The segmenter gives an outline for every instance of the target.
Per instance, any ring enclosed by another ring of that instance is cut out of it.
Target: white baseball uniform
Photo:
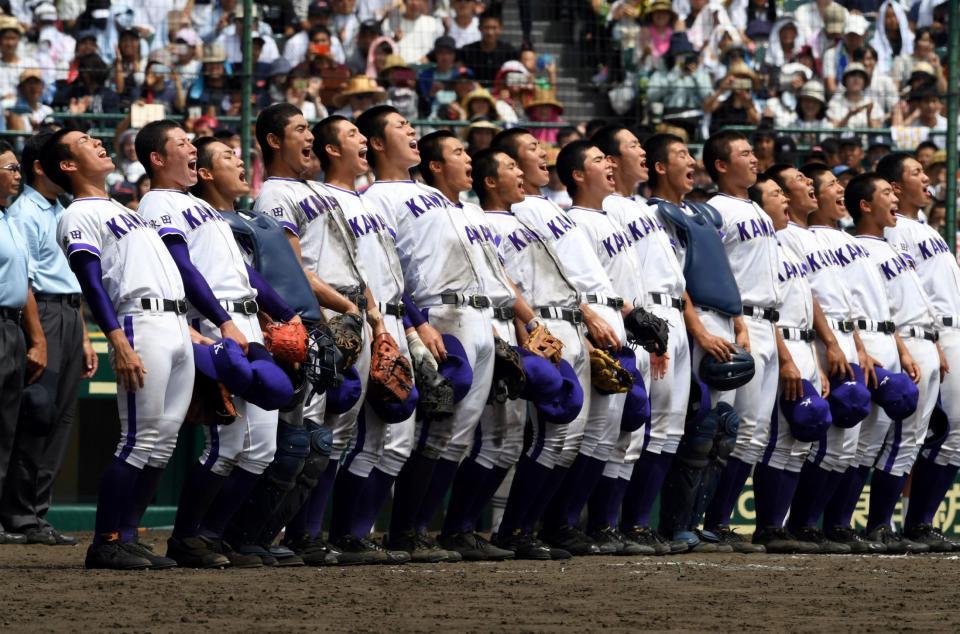
[[[858,240],[869,245],[870,260],[877,268],[883,281],[890,305],[890,313],[905,346],[920,369],[919,394],[918,406],[914,413],[902,421],[893,421],[876,462],[875,467],[897,476],[909,473],[925,437],[930,419],[939,393],[939,353],[934,341],[936,330],[934,310],[913,267],[913,263],[885,239],[858,235]]]
[[[691,358],[689,344],[681,308],[685,286],[685,278],[671,238],[657,212],[657,203],[630,198],[614,194],[605,199],[603,205],[610,217],[620,223],[632,243],[647,295],[645,302],[634,301],[666,321],[669,327],[668,355],[669,359],[666,375],[646,384],[651,403],[651,423],[644,427],[643,451],[674,454],[684,431],[690,385]]]
[[[820,238],[813,230],[790,222],[786,228],[778,233],[779,241],[803,259],[806,269],[808,282],[848,363],[859,363],[852,327],[853,312],[845,275],[845,267],[850,261],[850,257],[842,246],[829,246],[823,243]],[[848,429],[834,425],[829,428],[823,441],[813,444],[808,459],[827,470],[841,472],[850,466],[855,456],[860,424]],[[822,369],[826,370],[825,348],[819,338],[815,344]],[[854,240],[847,233],[836,238]],[[827,235],[833,231],[826,227],[820,227]]]
[[[885,236],[890,243],[911,259],[932,307],[939,331],[939,345],[951,369],[944,377],[940,387],[941,404],[946,413],[950,430],[947,438],[931,457],[940,465],[960,465],[960,287],[960,269],[945,240],[929,225],[898,214],[896,226],[885,230]]]
[[[175,263],[152,225],[137,213],[108,198],[76,198],[61,217],[58,227],[59,241],[67,256],[80,251],[89,252],[100,259],[103,276],[103,287],[112,304],[130,345],[140,357],[147,372],[144,376],[144,386],[135,392],[118,391],[117,396],[122,437],[114,454],[135,467],[164,467],[173,453],[178,433],[191,399],[194,374],[193,352],[186,317],[182,314],[163,310],[163,300],[183,302],[185,293],[180,275]],[[148,299],[149,308],[143,308],[143,299]]]
[[[756,464],[767,445],[771,417],[775,403],[779,373],[779,366],[775,335],[775,324],[757,315],[757,311],[778,308],[780,302],[778,276],[779,263],[776,233],[771,220],[755,202],[719,193],[708,202],[720,212],[723,219],[722,240],[744,304],[744,320],[749,334],[750,350],[755,362],[755,376],[749,383],[737,389],[733,395],[729,391],[720,398],[726,401],[732,397],[734,407],[741,419],[733,456],[748,464]],[[752,310],[756,312],[752,317],[746,313]]]
[[[256,315],[237,311],[244,301],[254,299],[257,291],[251,286],[243,257],[230,228],[220,213],[204,201],[177,190],[153,189],[143,197],[138,208],[139,213],[153,224],[161,237],[172,234],[182,236],[187,244],[193,264],[204,278],[233,321],[250,342],[263,343],[262,331]],[[237,464],[253,474],[261,474],[271,462],[276,449],[277,412],[264,410],[236,397],[237,419],[227,426],[203,426],[207,444],[199,460],[219,475],[228,475]],[[214,339],[221,338],[220,330],[191,306],[187,314],[188,320],[199,333]]]
[[[499,255],[509,276],[551,333],[565,343],[561,354],[577,373],[583,384],[590,384],[590,367],[585,350],[584,329],[577,316],[579,309],[579,293],[567,276],[563,265],[551,242],[543,236],[531,225],[524,224],[514,213],[507,211],[486,211],[487,221],[493,232]],[[535,408],[530,408],[533,434],[527,456],[542,465],[551,468],[558,462],[569,425],[557,425],[540,420]],[[573,426],[583,427],[589,408],[589,391],[586,391],[584,404]],[[508,455],[513,451],[508,443],[504,450]],[[522,446],[522,426],[519,439]]]
[[[612,306],[619,298],[604,267],[597,254],[597,245],[585,231],[579,228],[571,216],[544,197],[527,195],[523,202],[512,205],[512,212],[525,224],[550,241],[564,266],[566,275],[580,293],[580,303],[586,303],[614,329],[622,345],[626,343],[622,318],[618,310]],[[572,463],[578,453],[605,462],[610,458],[619,429],[625,395],[603,395],[593,389],[588,373],[582,386],[584,393],[590,392],[588,414],[581,427],[578,419],[569,425],[559,464],[566,467]]]

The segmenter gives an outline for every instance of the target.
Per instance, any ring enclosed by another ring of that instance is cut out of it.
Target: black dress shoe
[[[0,531],[0,544],[27,544],[27,539],[26,535],[18,533],[11,533]]]

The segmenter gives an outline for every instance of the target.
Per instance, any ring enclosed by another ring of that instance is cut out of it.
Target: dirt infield
[[[178,570],[128,573],[90,572],[81,569],[85,547],[0,546],[0,631],[67,631],[84,634],[105,629],[131,631],[359,631],[363,632],[454,631],[713,631],[744,629],[772,631],[958,631],[957,589],[960,585],[960,555],[898,557],[705,555],[658,558],[592,557],[563,562],[511,562],[500,564],[449,564],[354,568],[318,568],[205,571]],[[161,544],[166,534],[153,532],[144,541]]]

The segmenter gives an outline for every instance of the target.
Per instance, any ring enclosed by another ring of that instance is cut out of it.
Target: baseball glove
[[[524,349],[550,361],[555,364],[559,364],[564,346],[563,342],[551,334],[547,327],[538,322],[530,334],[524,345]]]
[[[375,338],[372,348],[369,388],[373,396],[385,401],[398,403],[406,401],[409,396],[413,386],[413,371],[409,361],[401,352],[393,338],[388,333],[382,333]]]
[[[590,353],[591,371],[591,382],[594,387],[607,394],[628,392],[634,383],[633,375],[621,365],[619,361],[605,351],[595,347]]]
[[[522,361],[516,350],[505,341],[495,336],[495,361],[491,396],[492,400],[501,403],[509,399],[514,399],[518,398],[526,383],[526,377]]]
[[[232,396],[223,384],[197,372],[195,376],[192,398],[185,418],[185,422],[198,425],[227,425],[233,422],[238,415],[232,400]]]
[[[328,320],[328,327],[336,345],[343,355],[344,361],[344,369],[351,367],[355,364],[360,355],[363,343],[363,324],[362,319],[359,315],[351,314],[340,314]]]
[[[454,411],[454,397],[453,386],[449,379],[441,374],[428,363],[420,363],[415,368],[416,384],[419,395],[417,410],[417,417],[426,421],[434,421],[443,419],[453,415]]]
[[[277,362],[287,367],[296,367],[307,359],[308,339],[308,333],[303,323],[288,323],[276,322],[268,325],[263,332],[265,346]]]
[[[635,307],[624,320],[624,324],[628,339],[631,343],[639,345],[648,352],[662,355],[666,353],[669,334],[669,327],[666,321],[640,307]]]

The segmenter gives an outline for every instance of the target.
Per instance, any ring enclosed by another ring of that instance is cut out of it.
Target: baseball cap
[[[32,435],[39,436],[45,436],[50,430],[55,422],[57,411],[55,397],[59,380],[59,373],[55,370],[47,367],[36,381],[26,386],[22,392],[19,413],[21,423],[24,425],[23,429]]]
[[[383,32],[382,31],[380,21],[373,19],[368,19],[361,22],[359,29],[359,33],[371,33],[379,35]]]
[[[865,36],[869,28],[869,23],[863,15],[858,13],[850,13],[847,17],[844,26],[844,34],[855,34],[861,36]]]
[[[223,339],[208,345],[193,343],[195,367],[208,378],[219,381],[232,392],[238,394],[245,392],[250,387],[253,380],[253,373],[250,363],[239,344],[231,339]]]
[[[870,387],[872,400],[881,407],[892,420],[902,420],[909,416],[916,410],[920,391],[907,374],[900,372],[894,373],[877,365],[875,369],[877,380],[877,387]]]
[[[332,8],[330,2],[327,0],[316,0],[311,2],[308,8],[308,17],[317,17],[332,15]]]
[[[43,78],[40,70],[36,68],[29,68],[22,71],[19,77],[19,81],[20,85],[29,79],[37,79],[43,82]]]
[[[557,395],[563,386],[563,379],[557,368],[552,362],[522,348],[514,346],[519,355],[524,368],[526,379],[524,387],[520,394],[521,399],[537,402],[550,400]]]
[[[822,398],[819,391],[810,381],[802,379],[802,396],[792,401],[785,399],[782,393],[780,397],[780,409],[789,424],[791,433],[796,439],[802,442],[814,442],[820,440],[823,435],[833,422],[828,402]]]
[[[867,389],[864,374],[861,367],[856,364],[851,364],[855,377],[852,381],[846,375],[837,375],[831,379],[831,387],[828,398],[834,425],[846,429],[854,427],[869,415],[871,406],[871,392]]]
[[[34,7],[34,17],[37,22],[52,22],[58,20],[58,14],[55,4],[48,2],[43,2]]]
[[[201,40],[195,30],[191,28],[184,28],[177,31],[174,37],[174,41],[181,41],[190,46],[196,46],[200,44]]]
[[[461,401],[468,393],[473,381],[473,371],[464,347],[455,336],[443,333],[442,338],[447,354],[447,358],[438,364],[438,373],[450,380],[453,386],[455,403]]]
[[[419,393],[415,385],[406,400],[402,402],[397,402],[389,401],[373,396],[369,390],[365,401],[384,423],[391,424],[402,422],[410,418],[415,411],[419,402]]]
[[[536,404],[538,417],[545,422],[552,424],[568,424],[578,416],[583,406],[584,396],[577,373],[566,360],[561,360],[558,369],[564,383],[557,395],[548,401]]]
[[[846,23],[846,19],[847,13],[846,9],[835,2],[831,2],[823,11],[824,30],[828,33],[833,34],[843,34]]]
[[[621,431],[632,432],[649,423],[651,419],[651,406],[649,397],[645,387],[642,375],[637,368],[635,352],[625,345],[616,355],[623,367],[633,376],[634,382],[627,394],[624,403],[620,426]]]
[[[326,404],[327,412],[334,414],[343,414],[350,410],[357,402],[360,398],[362,391],[362,385],[359,376],[355,367],[350,367],[343,372],[343,381],[338,385],[328,387],[326,393]]]

